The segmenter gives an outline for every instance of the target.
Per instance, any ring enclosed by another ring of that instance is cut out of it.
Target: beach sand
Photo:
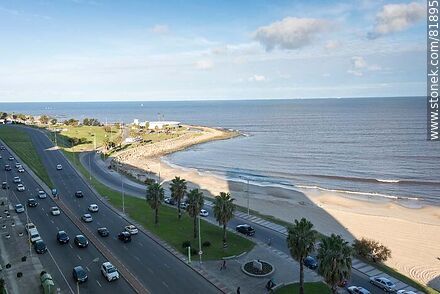
[[[368,199],[364,200],[354,199],[348,195],[317,190],[306,190],[298,191],[276,187],[264,187],[250,184],[249,189],[250,209],[269,215],[291,223],[295,219],[304,217],[312,221],[319,232],[326,234],[336,233],[351,241],[355,238],[365,237],[379,241],[392,250],[392,258],[387,261],[387,265],[420,282],[440,289],[440,231],[440,207],[430,206],[420,206],[416,208],[409,208],[399,204],[393,200],[385,199]],[[168,181],[176,176],[180,176],[188,181],[188,187],[202,189],[206,196],[212,197],[222,192],[230,192],[235,199],[235,203],[246,208],[247,202],[247,183],[227,181],[209,173],[201,173],[195,170],[171,166],[159,160],[156,156],[172,152],[169,147],[165,152],[154,152],[153,157],[147,152],[133,152],[129,155],[125,154],[118,159],[124,163],[126,171],[136,175],[149,171],[156,174],[160,172],[161,180]],[[169,187],[166,182],[164,186]]]

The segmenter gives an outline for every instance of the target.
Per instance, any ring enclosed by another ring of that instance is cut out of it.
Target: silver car
[[[370,277],[370,283],[380,288],[381,288],[387,292],[395,292],[396,290],[396,285],[388,279],[384,277],[376,276],[372,276],[374,277]]]

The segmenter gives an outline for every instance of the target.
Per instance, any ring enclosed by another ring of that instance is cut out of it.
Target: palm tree
[[[146,195],[146,199],[152,209],[154,210],[155,214],[154,220],[155,224],[158,224],[158,211],[162,201],[163,201],[164,197],[164,190],[162,186],[158,183],[154,183],[149,185],[148,186]]]
[[[230,193],[220,192],[220,195],[216,196],[214,202],[214,214],[216,218],[220,225],[223,225],[223,246],[227,248],[226,237],[226,227],[228,222],[232,219],[234,210],[235,210],[235,206],[233,203],[234,199],[232,198],[231,197]]]
[[[338,235],[333,234],[329,237],[323,238],[320,248],[319,248],[317,257],[319,261],[318,273],[323,276],[325,280],[331,287],[333,293],[336,293],[337,287],[343,280],[348,280],[351,274],[352,258],[352,248],[347,241]]]
[[[181,211],[180,204],[186,193],[187,187],[186,180],[177,176],[171,181],[170,188],[171,192],[171,196],[173,200],[177,202],[178,212],[178,217],[180,220],[181,216]]]
[[[296,218],[293,226],[289,227],[287,241],[292,257],[298,261],[300,265],[300,294],[304,294],[304,259],[313,251],[314,247],[317,237],[317,232],[313,228],[313,224],[303,217],[299,222]]]
[[[194,238],[197,238],[197,216],[199,216],[201,210],[204,204],[204,200],[203,193],[197,189],[192,189],[188,194],[188,205],[187,209],[188,213],[192,218],[193,216],[194,225],[193,223],[194,233]]]

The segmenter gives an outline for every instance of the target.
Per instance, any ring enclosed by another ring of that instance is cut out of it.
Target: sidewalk
[[[391,276],[358,259],[354,258],[353,257],[352,264],[353,269],[369,277],[379,275],[387,278],[396,284],[396,290],[402,290],[418,292],[415,288],[404,283]],[[281,225],[268,221],[256,216],[252,215],[248,215],[245,213],[236,211],[234,214],[237,217],[262,226],[287,236],[287,228]],[[94,156],[95,161],[98,166],[104,171],[110,174],[114,177],[119,177],[118,180],[121,181],[120,176],[114,171],[109,171],[106,163],[99,159],[95,160],[99,157]],[[125,177],[123,177],[124,184],[126,184],[138,187],[146,187]],[[213,206],[213,204],[210,200],[205,200],[205,205],[209,206]],[[286,253],[286,257],[290,257]],[[137,194],[132,196],[138,196]]]

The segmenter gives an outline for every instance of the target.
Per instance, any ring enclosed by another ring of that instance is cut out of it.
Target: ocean
[[[279,186],[289,188],[316,189],[340,192],[354,196],[387,198],[405,201],[421,201],[440,205],[440,143],[426,141],[426,106],[424,97],[407,97],[401,98],[306,99],[288,100],[195,101],[175,102],[100,102],[78,103],[0,103],[0,111],[25,113],[34,115],[47,114],[60,119],[94,117],[103,122],[121,121],[129,124],[133,119],[146,120],[176,120],[185,123],[239,130],[244,135],[233,139],[207,143],[168,156],[164,159],[171,164],[187,168],[192,168],[234,181],[249,181],[253,184]]]

